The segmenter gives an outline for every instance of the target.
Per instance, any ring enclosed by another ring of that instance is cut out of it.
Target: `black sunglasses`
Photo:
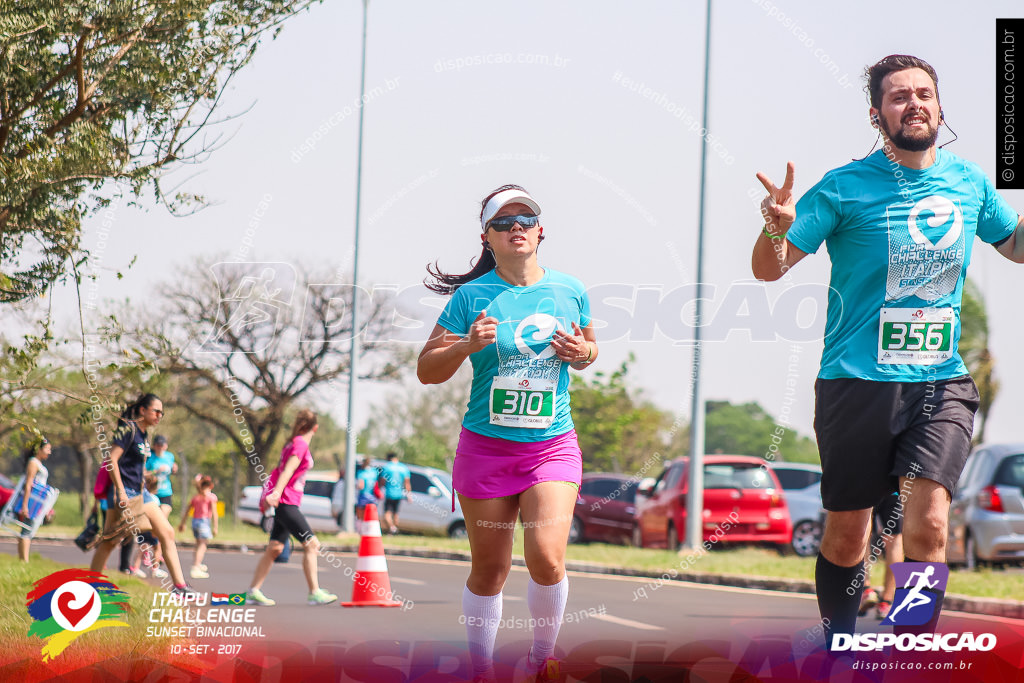
[[[534,215],[517,215],[515,216],[506,216],[493,219],[487,224],[487,228],[491,228],[498,232],[510,231],[515,224],[517,223],[525,229],[530,229],[539,225],[539,217]]]

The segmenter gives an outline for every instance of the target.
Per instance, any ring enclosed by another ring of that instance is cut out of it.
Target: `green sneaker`
[[[247,602],[251,602],[257,604],[265,606],[273,606],[277,602],[264,595],[260,589],[256,588],[252,588],[247,594]]]
[[[308,604],[313,605],[324,605],[329,604],[337,600],[338,596],[329,592],[319,587],[317,590],[309,594],[308,599]]]

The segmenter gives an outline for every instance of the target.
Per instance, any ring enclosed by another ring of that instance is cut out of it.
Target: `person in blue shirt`
[[[381,468],[380,480],[384,482],[384,489],[385,521],[391,534],[397,533],[399,522],[398,513],[401,501],[405,499],[411,490],[411,474],[408,468],[400,462],[396,453],[390,451],[386,457],[387,463]]]
[[[533,644],[525,659],[526,673],[540,680],[557,679],[560,665],[552,656],[568,594],[564,563],[568,535],[581,478],[582,458],[571,415],[568,368],[584,369],[596,360],[598,353],[586,290],[578,279],[538,264],[538,248],[545,237],[537,201],[519,185],[502,185],[483,199],[480,214],[482,253],[470,273],[451,275],[429,267],[431,291],[452,296],[419,356],[417,376],[424,384],[447,382],[468,358],[474,375],[453,467],[453,484],[463,508],[473,561],[463,594],[463,610],[475,680],[494,681],[493,648],[502,611],[502,591],[511,566],[511,553],[517,517],[522,517],[526,563],[530,574],[526,601],[535,625]]]
[[[165,435],[156,435],[153,440],[151,448],[151,454],[147,459],[145,465],[146,472],[156,474],[158,484],[156,495],[160,501],[161,509],[169,516],[172,509],[173,488],[171,475],[177,473],[178,469],[174,454],[168,450],[168,441]]]
[[[355,484],[357,495],[355,510],[357,522],[361,522],[364,517],[364,513],[366,505],[377,505],[378,498],[375,492],[380,474],[376,467],[370,465],[365,458],[357,463],[355,475]]]
[[[760,206],[765,223],[753,250],[752,269],[757,278],[774,281],[824,243],[832,262],[824,348],[815,389],[815,430],[822,463],[821,498],[829,511],[815,573],[819,607],[828,638],[853,632],[865,574],[864,562],[873,507],[895,491],[904,505],[904,550],[907,562],[944,562],[950,497],[969,453],[979,395],[957,351],[962,290],[976,235],[1012,262],[1024,263],[1024,220],[998,193],[979,167],[935,146],[943,119],[936,72],[927,62],[909,55],[890,55],[866,70],[870,120],[884,142],[880,151],[829,172],[798,201],[794,202],[794,164],[788,164],[785,182],[778,188],[764,173],[757,176],[769,193]],[[934,631],[945,591],[936,589],[933,616],[919,631]]]

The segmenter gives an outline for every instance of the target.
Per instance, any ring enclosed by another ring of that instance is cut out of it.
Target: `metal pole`
[[[352,325],[348,396],[345,483],[345,494],[343,508],[343,527],[346,532],[353,533],[355,528],[354,521],[356,441],[355,413],[357,381],[357,367],[359,352],[358,337],[359,327],[358,304],[358,278],[361,188],[363,141],[363,126],[365,102],[366,38],[368,6],[369,0],[363,0],[363,23],[358,141],[354,244],[353,259],[353,283],[351,307]]]
[[[692,377],[693,377],[690,434],[690,452],[688,482],[686,530],[684,548],[695,549],[701,545],[702,541],[704,483],[703,478],[703,459],[705,444],[705,409],[701,378],[703,308],[703,277],[704,231],[706,204],[706,172],[709,100],[712,0],[707,0],[703,97],[701,154],[696,283],[695,326]]]

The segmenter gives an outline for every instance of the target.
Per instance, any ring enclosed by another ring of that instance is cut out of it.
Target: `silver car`
[[[947,561],[951,563],[963,563],[970,569],[976,569],[981,563],[1024,563],[1024,444],[1004,444],[978,447],[970,456],[959,481],[950,508],[947,550]]]
[[[443,470],[408,463],[404,463],[410,472],[410,491],[407,497],[400,505],[398,513],[400,531],[424,534],[443,534],[455,538],[463,538],[467,536],[464,518],[458,499],[453,496],[453,487],[450,475]],[[331,511],[337,523],[341,523],[344,506],[345,486],[340,480],[334,490],[331,502]],[[373,460],[369,465],[378,469],[386,465],[385,461]],[[383,520],[383,504],[378,502],[378,514]]]
[[[819,466],[807,464],[782,462],[773,462],[771,466],[780,481],[793,526],[792,549],[795,554],[804,557],[817,555],[822,539],[825,511],[822,504],[820,486],[822,471]]]
[[[298,508],[314,532],[323,532],[336,533],[339,529],[332,511],[332,496],[336,482],[331,477],[312,472],[305,481],[303,497]],[[269,533],[273,525],[274,517],[274,508],[269,508],[265,514],[259,511],[259,502],[263,487],[257,486],[244,486],[238,508],[238,516],[240,521],[259,526]]]

